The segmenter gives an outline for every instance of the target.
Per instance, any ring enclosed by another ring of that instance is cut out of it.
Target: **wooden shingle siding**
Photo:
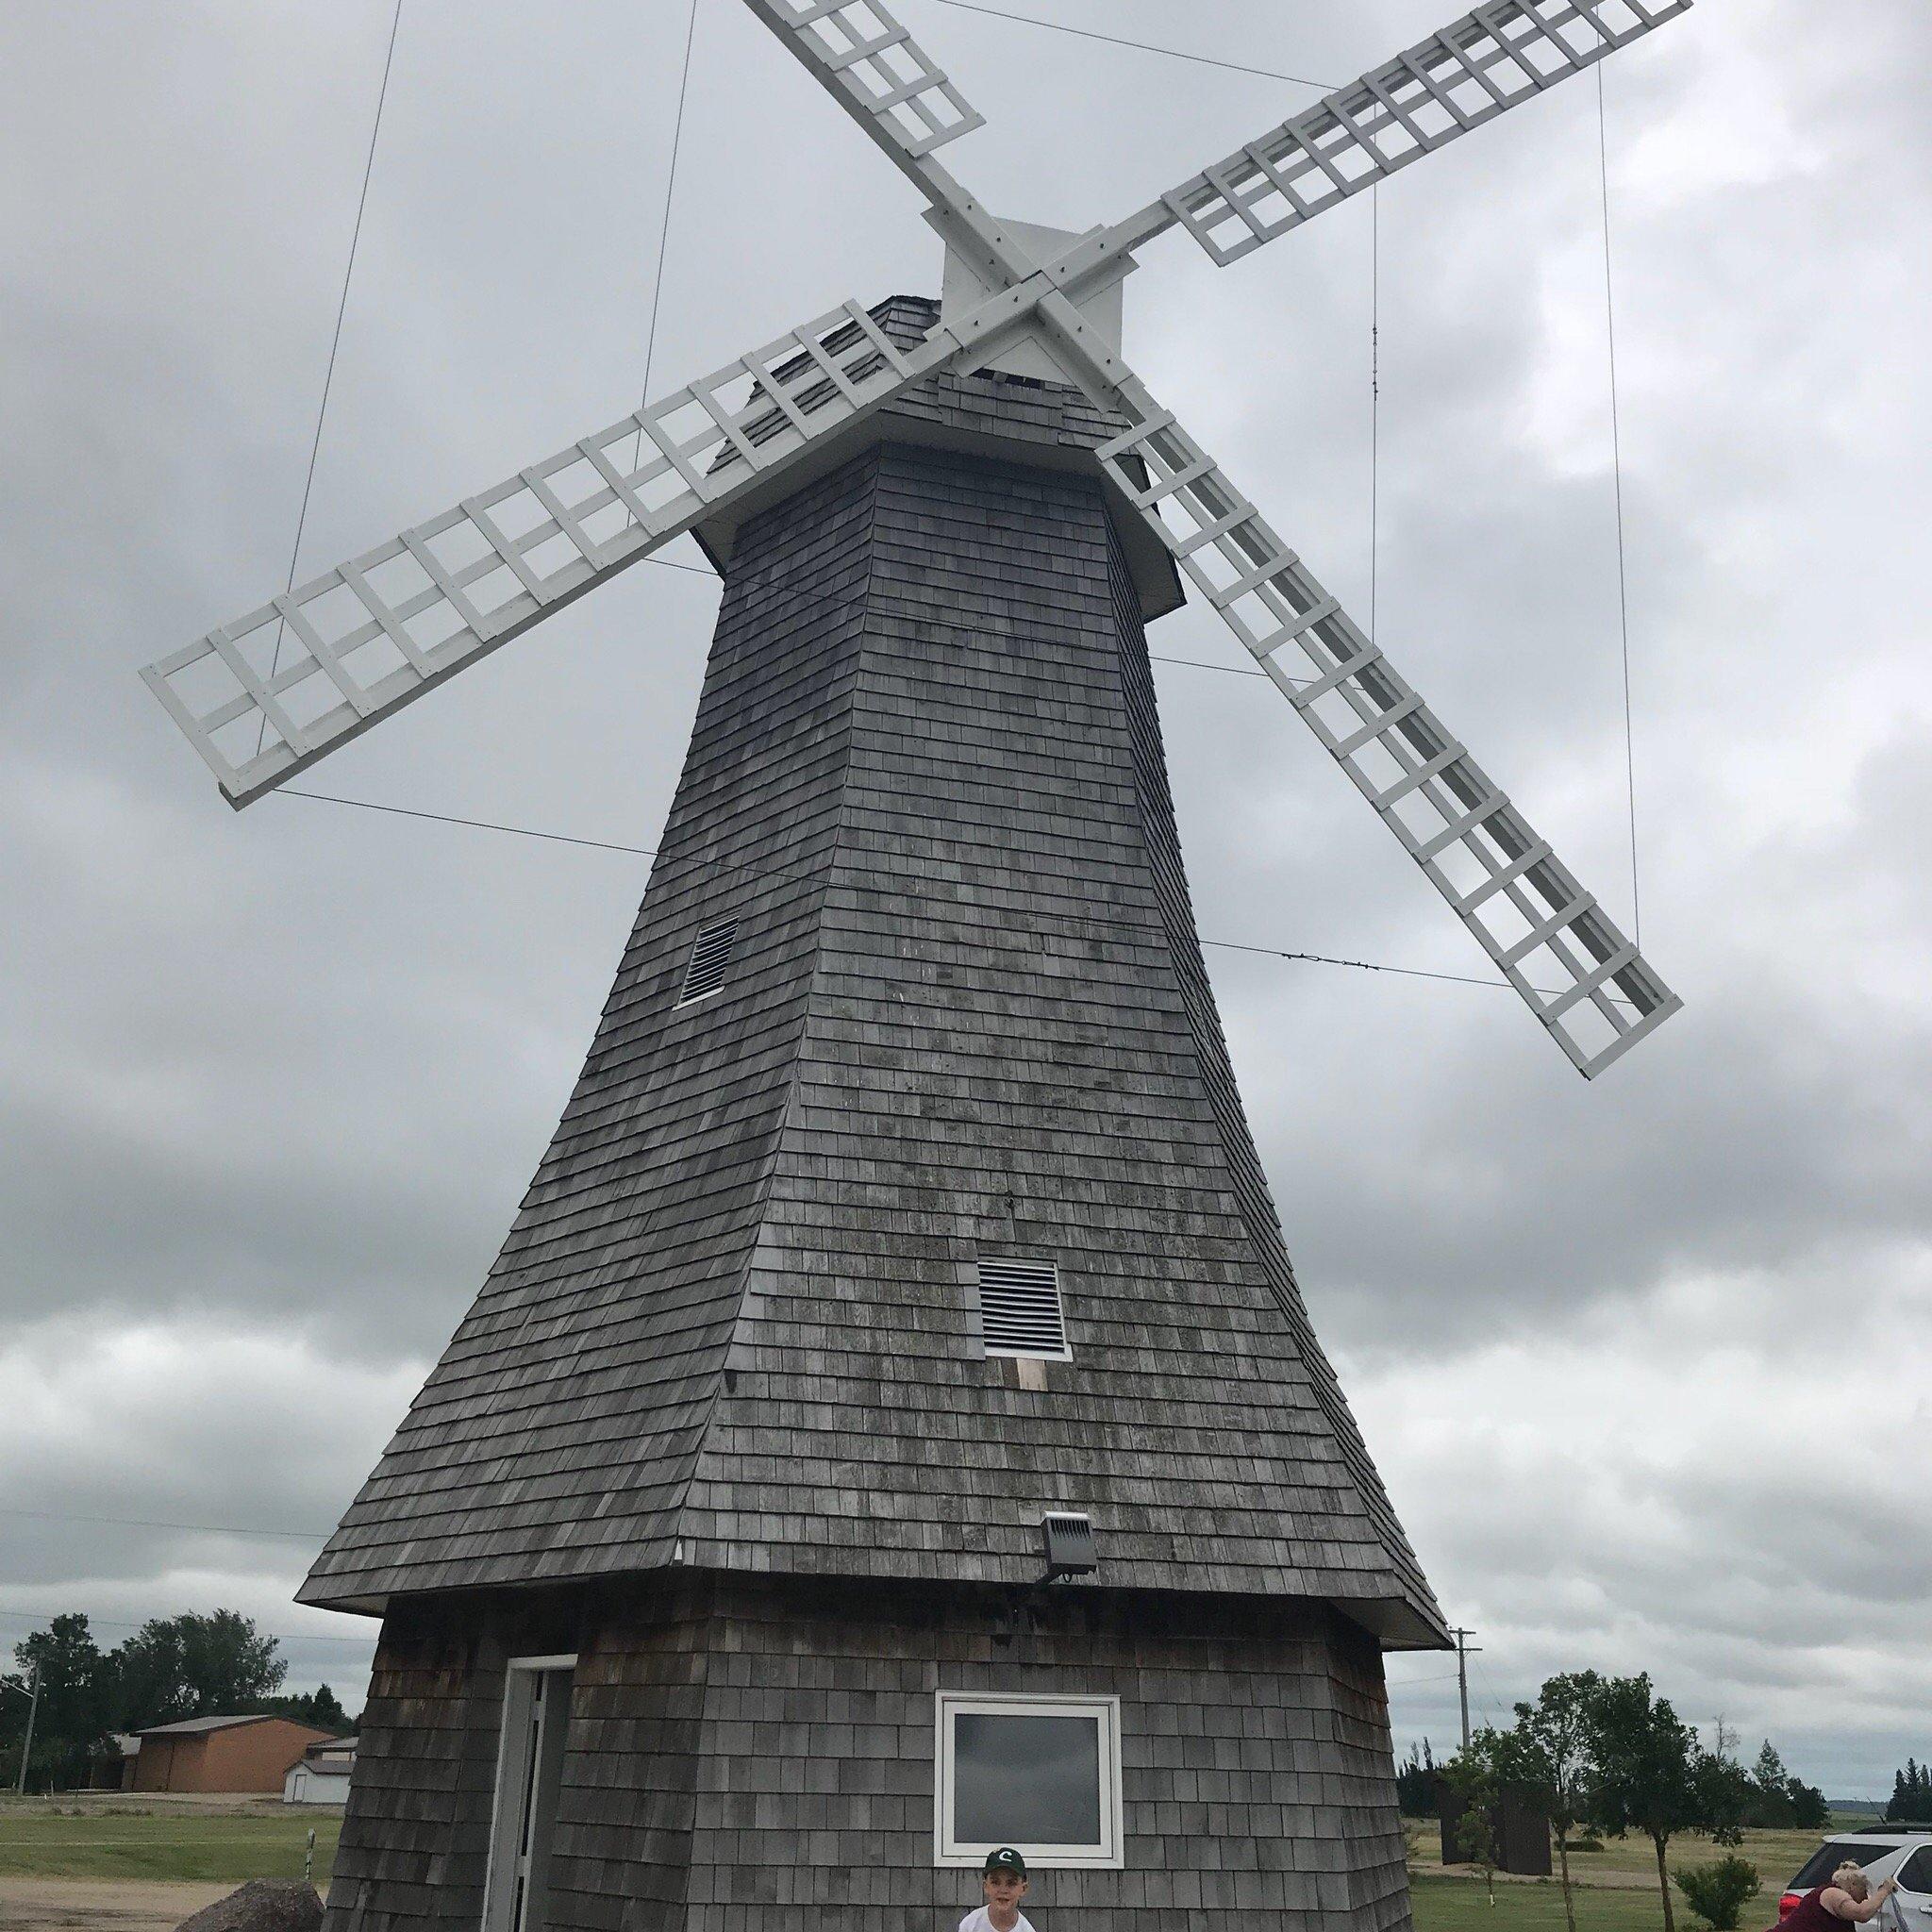
[[[391,1612],[364,1735],[385,1774],[372,1784],[359,1757],[325,1932],[398,1932],[401,1927],[477,1923],[503,1657],[552,1645],[578,1650],[552,1867],[551,1932],[805,1932],[828,1912],[846,1932],[940,1932],[977,1900],[974,1874],[933,1866],[935,1690],[1112,1695],[1122,1700],[1124,1869],[1039,1872],[1027,1907],[1058,1932],[1117,1932],[1129,1913],[1182,1914],[1198,1932],[1401,1932],[1408,1917],[1380,1659],[1374,1641],[1318,1606],[1124,1593],[1077,1585],[1029,1593],[790,1579],[699,1577],[593,1588],[542,1608],[499,1595],[407,1607]]]
[[[1139,611],[1096,476],[890,441],[748,522],[738,534],[689,758],[639,918],[578,1085],[489,1282],[303,1591],[308,1601],[372,1607],[395,1593],[691,1569],[990,1584],[1036,1578],[1041,1515],[1066,1507],[1092,1516],[1105,1587],[1329,1600],[1394,1642],[1442,1641],[1442,1623],[1308,1322],[1236,1091],[1188,906]],[[978,1347],[971,1295],[978,1258],[1049,1255],[1058,1262],[1074,1357],[1029,1389]],[[900,405],[908,417],[1003,435],[1014,455],[1091,447],[1108,426],[1074,392],[998,379],[942,377]],[[675,1008],[693,932],[722,918],[739,921],[728,982],[712,999]],[[929,325],[930,308],[898,301],[880,311],[894,331]]]

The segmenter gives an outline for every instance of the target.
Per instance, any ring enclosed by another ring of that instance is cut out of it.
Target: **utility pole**
[[[1478,1654],[1480,1647],[1468,1646],[1466,1640],[1474,1632],[1458,1625],[1450,1633],[1456,1641],[1458,1667],[1458,1686],[1460,1708],[1462,1749],[1467,1752],[1471,1740],[1467,1668],[1468,1656]]]
[[[25,1796],[28,1762],[40,1695],[42,1671],[36,1663],[31,1681],[31,1699],[16,1787],[16,1794]]]

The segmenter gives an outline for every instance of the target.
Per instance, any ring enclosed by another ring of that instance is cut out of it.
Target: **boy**
[[[984,1905],[962,1919],[958,1932],[1035,1932],[1028,1920],[1019,1911],[1019,1905],[1030,1887],[1023,1857],[1012,1847],[1001,1847],[989,1854],[983,1871]]]

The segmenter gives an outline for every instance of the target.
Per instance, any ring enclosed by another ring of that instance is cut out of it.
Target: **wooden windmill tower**
[[[241,806],[679,533],[695,532],[725,583],[688,761],[639,917],[582,1074],[494,1270],[302,1593],[385,1620],[329,1924],[764,1931],[819,1916],[896,1929],[962,1907],[989,1843],[1024,1847],[1057,1924],[1098,1928],[1139,1909],[1229,1927],[1322,1920],[1381,1932],[1407,1916],[1380,1654],[1446,1642],[1438,1610],[1308,1323],[1227,1062],[1180,864],[1142,630],[1191,584],[1224,618],[1582,1072],[1599,1072],[1678,1003],[1466,751],[1121,359],[1119,288],[1137,249],[1176,225],[1228,262],[1682,12],[1687,0],[1493,0],[1115,225],[1074,236],[993,218],[933,158],[979,118],[877,0],[746,0],[923,193],[948,253],[942,301],[845,305],[167,658],[145,675]]]

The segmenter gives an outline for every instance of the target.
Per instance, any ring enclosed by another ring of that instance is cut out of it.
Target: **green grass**
[[[308,1830],[316,1831],[314,1882],[325,1887],[340,1829],[340,1815],[291,1811],[286,1818],[178,1811],[136,1815],[123,1810],[62,1816],[27,1804],[0,1807],[0,1876],[194,1880],[240,1883],[254,1877],[300,1878]]]
[[[1411,1880],[1411,1900],[1417,1932],[1566,1932],[1560,1890],[1556,1881],[1497,1881],[1495,1907],[1491,1907],[1482,1882],[1459,1877],[1418,1875]],[[1578,1932],[1661,1932],[1661,1907],[1656,1890],[1578,1887],[1574,1889]],[[1680,1910],[1679,1932],[1690,1932],[1693,1922]],[[1774,1904],[1765,1917],[1775,1917]]]

